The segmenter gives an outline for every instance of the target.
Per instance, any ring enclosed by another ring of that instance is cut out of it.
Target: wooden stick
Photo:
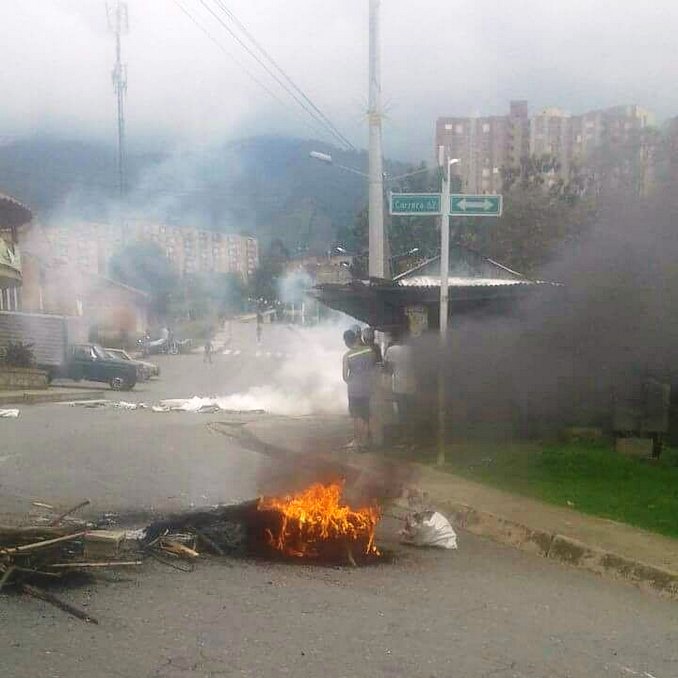
[[[50,526],[56,526],[66,517],[77,510],[86,506],[90,504],[90,500],[86,499],[66,511],[50,522]]]
[[[143,564],[143,561],[110,561],[106,562],[77,562],[63,563],[49,564],[48,567],[53,568],[59,568],[63,569],[68,568],[99,568],[125,566],[138,566]]]
[[[15,571],[30,574],[38,575],[53,578],[61,578],[62,574],[60,573],[49,572],[17,566],[14,566]]]
[[[98,624],[98,620],[83,610],[67,602],[48,592],[28,584],[20,584],[19,586],[21,591],[32,597],[43,600],[76,617],[89,623]]]
[[[85,530],[49,540],[46,540],[12,548],[4,549],[0,549],[0,554],[13,554],[26,552],[38,549],[58,543],[74,540],[87,534]]]
[[[10,565],[4,571],[0,580],[0,590],[2,590],[3,586],[6,584],[16,568]]]
[[[200,531],[194,530],[199,539],[201,540],[219,556],[224,556],[225,554],[224,550],[210,538]]]
[[[196,551],[180,543],[173,540],[163,538],[159,545],[162,550],[180,557],[197,558],[201,555]]]

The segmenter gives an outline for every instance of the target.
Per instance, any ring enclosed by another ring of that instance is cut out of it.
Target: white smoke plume
[[[303,416],[313,414],[330,414],[346,412],[346,387],[341,374],[341,358],[345,350],[341,333],[356,321],[346,318],[335,321],[312,327],[290,327],[289,339],[284,345],[286,356],[270,376],[270,383],[252,387],[242,392],[223,396],[209,397],[195,397],[184,400],[163,401],[167,407],[189,411],[198,411],[206,408],[217,407],[223,410],[236,411],[264,410],[268,413],[286,416]]]

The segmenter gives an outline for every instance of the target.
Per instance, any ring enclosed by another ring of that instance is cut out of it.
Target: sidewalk
[[[580,513],[574,510],[548,504],[483,485],[425,465],[391,462],[381,454],[340,454],[339,459],[345,464],[368,473],[382,474],[389,464],[407,468],[410,472],[407,483],[410,490],[425,494],[430,504],[448,516],[455,527],[546,557],[612,577],[628,580],[678,599],[678,541],[624,524]],[[350,436],[350,421],[342,417],[271,418],[266,417],[249,423],[246,428],[248,433],[264,445],[290,453],[332,455],[336,460],[337,452]],[[400,500],[399,504],[406,506],[406,500]]]
[[[101,390],[80,387],[80,388],[50,387],[46,389],[0,391],[0,406],[24,404],[34,404],[54,402],[64,402],[73,400],[98,399],[105,397],[105,391]]]

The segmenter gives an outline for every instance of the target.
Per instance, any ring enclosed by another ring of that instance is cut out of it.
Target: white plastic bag
[[[19,416],[19,410],[17,409],[11,408],[13,409],[0,409],[0,417],[3,418],[18,418]]]
[[[457,535],[449,522],[441,513],[433,511],[422,511],[408,516],[405,527],[400,531],[402,543],[420,546],[430,546],[448,549],[457,549]]]

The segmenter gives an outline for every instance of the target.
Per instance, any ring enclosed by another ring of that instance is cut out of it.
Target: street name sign
[[[423,215],[440,215],[442,212],[442,198],[441,194],[433,193],[390,193],[390,213],[393,215],[408,215],[412,216]]]
[[[499,217],[502,213],[503,195],[493,195],[451,194],[450,201],[449,212],[451,216],[480,216]]]

